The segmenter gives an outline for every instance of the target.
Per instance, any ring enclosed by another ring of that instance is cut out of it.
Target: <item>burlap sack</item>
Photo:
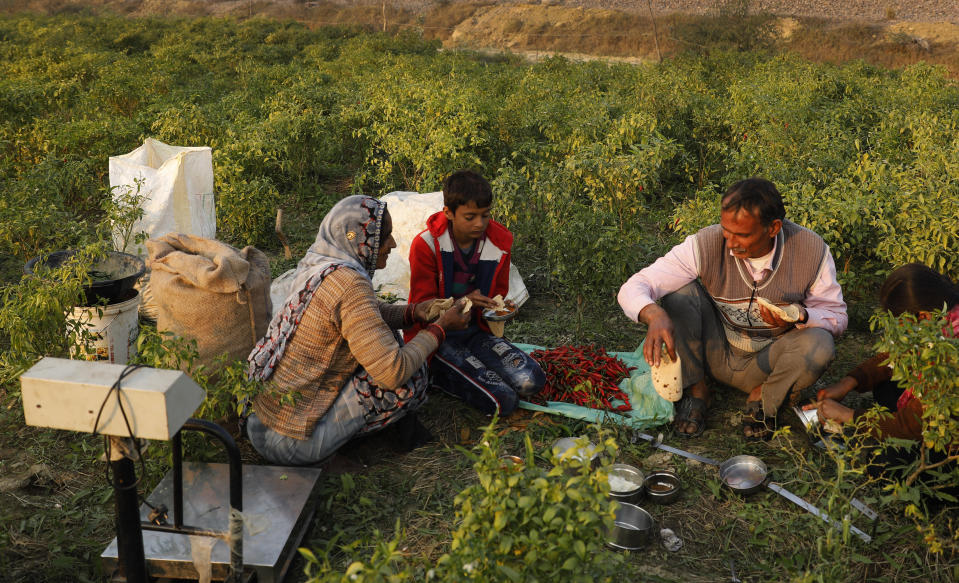
[[[170,233],[146,242],[149,257],[148,264],[152,271],[150,285],[157,312],[157,326],[159,331],[169,331],[181,337],[196,339],[199,355],[199,363],[212,368],[219,355],[228,354],[229,361],[246,359],[256,342],[267,330],[271,313],[270,285],[271,281],[269,262],[265,254],[250,245],[240,250],[216,240],[176,233]]]

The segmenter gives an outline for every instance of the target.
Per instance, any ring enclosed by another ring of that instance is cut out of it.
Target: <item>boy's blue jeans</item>
[[[461,399],[471,406],[486,414],[497,413],[501,416],[507,416],[516,409],[520,398],[527,398],[539,392],[546,383],[545,374],[537,362],[520,349],[505,340],[478,329],[449,335],[444,343],[439,347],[430,364],[433,385]]]

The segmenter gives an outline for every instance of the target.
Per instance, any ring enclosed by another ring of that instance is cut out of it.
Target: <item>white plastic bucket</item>
[[[85,347],[77,338],[78,334],[74,333],[74,338],[78,340],[71,352],[72,358],[93,361],[102,361],[118,364],[126,364],[130,356],[136,355],[136,342],[139,332],[138,307],[141,300],[139,292],[130,299],[104,306],[76,307],[69,318],[72,322],[80,323],[90,334],[91,338]]]

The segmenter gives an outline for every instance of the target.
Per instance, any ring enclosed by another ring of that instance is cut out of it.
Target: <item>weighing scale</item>
[[[117,536],[100,556],[112,581],[144,583],[154,578],[230,581],[282,582],[314,514],[310,498],[321,472],[315,468],[242,465],[235,442],[221,426],[189,417],[203,401],[206,393],[183,372],[45,357],[21,376],[22,398],[27,425],[110,435],[108,458],[115,488]],[[171,440],[174,465],[140,507],[136,487],[134,442],[132,438]],[[181,454],[181,431],[200,431],[220,440],[228,453],[230,464],[185,462]]]

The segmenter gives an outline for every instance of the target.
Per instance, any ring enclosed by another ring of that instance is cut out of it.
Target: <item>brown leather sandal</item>
[[[708,400],[695,397],[688,395],[684,395],[676,406],[673,424],[673,431],[678,435],[684,437],[697,437],[701,435],[705,429],[706,425],[706,413],[709,408]],[[690,423],[695,425],[695,430],[691,433],[682,432],[676,429],[677,424]]]

